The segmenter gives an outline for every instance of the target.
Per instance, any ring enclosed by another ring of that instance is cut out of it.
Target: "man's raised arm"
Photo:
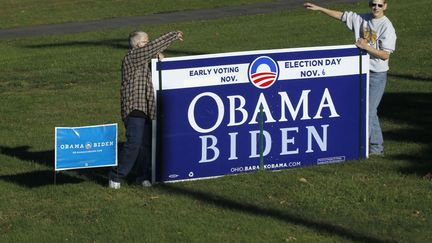
[[[329,9],[323,7],[307,2],[308,3],[304,3],[304,7],[309,10],[318,11],[319,11],[326,14],[327,15],[336,19],[341,20],[342,16],[343,16],[343,12]]]

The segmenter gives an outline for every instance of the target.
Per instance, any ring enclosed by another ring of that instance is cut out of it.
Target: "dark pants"
[[[127,139],[119,156],[119,164],[117,168],[113,168],[110,174],[110,179],[117,182],[120,182],[126,178],[134,167],[135,166],[139,169],[137,181],[151,180],[150,166],[151,162],[151,120],[146,118],[138,117],[127,117],[124,122],[126,130],[126,137]]]

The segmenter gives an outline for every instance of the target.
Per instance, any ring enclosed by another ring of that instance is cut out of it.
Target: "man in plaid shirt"
[[[147,33],[140,31],[134,31],[129,36],[129,41],[131,48],[127,54],[123,59],[122,66],[121,99],[121,116],[126,129],[126,136],[127,140],[124,145],[119,157],[119,166],[110,173],[109,187],[116,189],[120,188],[120,183],[129,173],[137,162],[141,168],[141,174],[136,180],[145,187],[151,186],[148,165],[150,161],[151,129],[151,120],[155,119],[155,99],[151,76],[150,62],[152,58],[163,58],[161,52],[165,50],[172,42],[178,39],[182,40],[184,34],[179,31],[175,31],[169,32],[150,42]]]

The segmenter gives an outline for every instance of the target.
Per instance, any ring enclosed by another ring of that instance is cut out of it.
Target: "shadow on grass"
[[[394,78],[398,78],[410,80],[417,81],[432,81],[432,78],[428,77],[424,77],[410,74],[405,74],[389,73],[388,76]]]
[[[107,40],[89,41],[74,41],[55,43],[38,44],[30,45],[24,45],[23,47],[27,48],[36,49],[52,48],[63,47],[72,47],[76,46],[87,47],[107,47],[115,49],[121,49],[125,50],[125,51],[129,49],[129,45],[127,39],[105,39]],[[168,49],[163,52],[167,54],[178,55],[195,55],[208,54],[208,53],[196,51],[177,50],[173,49]]]
[[[37,163],[52,168],[52,170],[28,172],[20,174],[8,175],[4,175],[0,176],[0,180],[11,182],[30,188],[49,185],[54,185],[54,150],[32,152],[30,151],[30,146],[21,146],[12,148],[4,146],[0,146],[0,154],[6,155],[12,157],[18,158],[18,159],[32,163]],[[109,168],[91,168],[87,169],[83,169],[70,171],[66,172],[57,172],[56,174],[57,184],[73,184],[89,180],[104,186],[107,184],[108,176],[107,178]],[[119,147],[123,146],[119,143]]]
[[[399,169],[403,173],[415,174],[422,176],[432,171],[432,145],[431,141],[432,133],[432,93],[385,93],[382,101],[380,105],[380,117],[391,120],[394,123],[410,124],[409,128],[398,129],[384,132],[384,139],[400,142],[414,143],[421,144],[424,148],[416,153],[405,154],[401,153],[393,156],[391,158],[410,161],[410,165],[411,166]]]
[[[77,184],[83,182],[84,180],[68,174],[63,173],[59,173],[55,176],[53,171],[47,170],[43,170],[39,171],[35,171],[17,174],[0,176],[0,180],[9,182],[22,186],[24,186],[29,188],[33,188],[50,185],[54,185],[54,182],[56,185],[69,184]]]
[[[349,239],[353,241],[364,242],[397,242],[393,240],[381,239],[377,237],[366,235],[356,232],[355,232],[348,228],[328,223],[323,220],[316,220],[306,219],[296,215],[288,213],[284,211],[270,208],[263,208],[249,203],[239,202],[206,192],[189,189],[171,184],[162,184],[155,187],[156,188],[174,195],[184,196],[226,209],[230,210],[243,212],[247,214],[263,217],[269,217],[290,224],[300,225],[324,234],[338,235],[338,236]]]

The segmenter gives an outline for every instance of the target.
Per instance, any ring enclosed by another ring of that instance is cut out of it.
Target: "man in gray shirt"
[[[343,12],[329,9],[310,3],[305,3],[304,6],[307,10],[319,11],[329,16],[344,22],[350,30],[354,32],[356,41],[354,45],[364,50],[370,55],[369,92],[369,124],[370,144],[369,155],[384,155],[383,138],[377,112],[378,107],[384,92],[387,79],[387,71],[390,69],[388,64],[390,55],[395,49],[396,43],[396,34],[393,26],[389,19],[385,16],[384,11],[388,8],[387,0],[369,0],[369,6],[372,12],[365,14],[359,14],[347,11]]]

